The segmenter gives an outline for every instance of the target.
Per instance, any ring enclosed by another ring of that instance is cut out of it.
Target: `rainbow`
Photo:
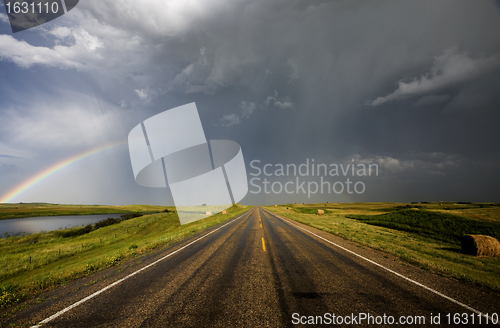
[[[1,196],[0,197],[0,203],[12,202],[13,199],[32,187],[42,181],[56,173],[73,164],[80,161],[90,157],[99,153],[110,149],[119,145],[126,143],[128,141],[117,141],[119,142],[114,142],[85,151],[76,155],[74,155],[59,162],[37,173],[21,183]]]

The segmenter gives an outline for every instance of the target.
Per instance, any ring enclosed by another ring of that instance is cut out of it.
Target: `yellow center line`
[[[264,251],[266,251],[265,245],[264,238],[262,238],[262,246]]]

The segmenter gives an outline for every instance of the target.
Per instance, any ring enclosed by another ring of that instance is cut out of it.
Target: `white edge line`
[[[217,231],[225,226],[230,224],[242,218],[248,211],[236,218],[214,230],[204,235],[184,246],[176,250],[148,265],[130,274],[123,278],[118,280],[111,284],[71,305],[49,317],[38,323],[38,325],[31,326],[30,328],[38,328],[42,325],[47,323],[60,316],[66,312],[76,307],[100,294],[109,289],[117,285],[133,276],[146,269],[169,257],[200,240]]]
[[[277,217],[284,221],[305,231],[329,243],[350,253],[375,265],[389,272],[410,282],[419,286],[440,296],[450,301],[482,316],[490,320],[492,319],[488,315],[481,312],[471,307],[452,298],[437,291],[418,282],[407,277],[384,266],[380,264],[362,256],[348,249],[337,244],[295,224],[275,213],[270,212],[265,209],[263,210]]]

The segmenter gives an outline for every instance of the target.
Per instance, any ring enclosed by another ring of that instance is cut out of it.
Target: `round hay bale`
[[[324,210],[322,210],[318,209],[317,212],[318,215],[323,215],[324,214]]]
[[[500,242],[496,239],[490,236],[482,235],[464,235],[461,240],[462,252],[469,255],[478,256],[485,256],[500,257]]]

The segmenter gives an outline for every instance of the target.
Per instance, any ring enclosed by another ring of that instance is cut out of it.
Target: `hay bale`
[[[207,210],[206,215],[211,216],[212,215],[212,211],[208,211]]]
[[[322,210],[318,209],[317,212],[318,215],[323,215],[324,214],[324,210]]]
[[[482,235],[464,235],[461,240],[462,252],[469,255],[478,256],[485,256],[500,257],[500,242],[496,239],[490,236]]]
[[[227,210],[223,210],[222,213],[224,215],[228,214]]]

